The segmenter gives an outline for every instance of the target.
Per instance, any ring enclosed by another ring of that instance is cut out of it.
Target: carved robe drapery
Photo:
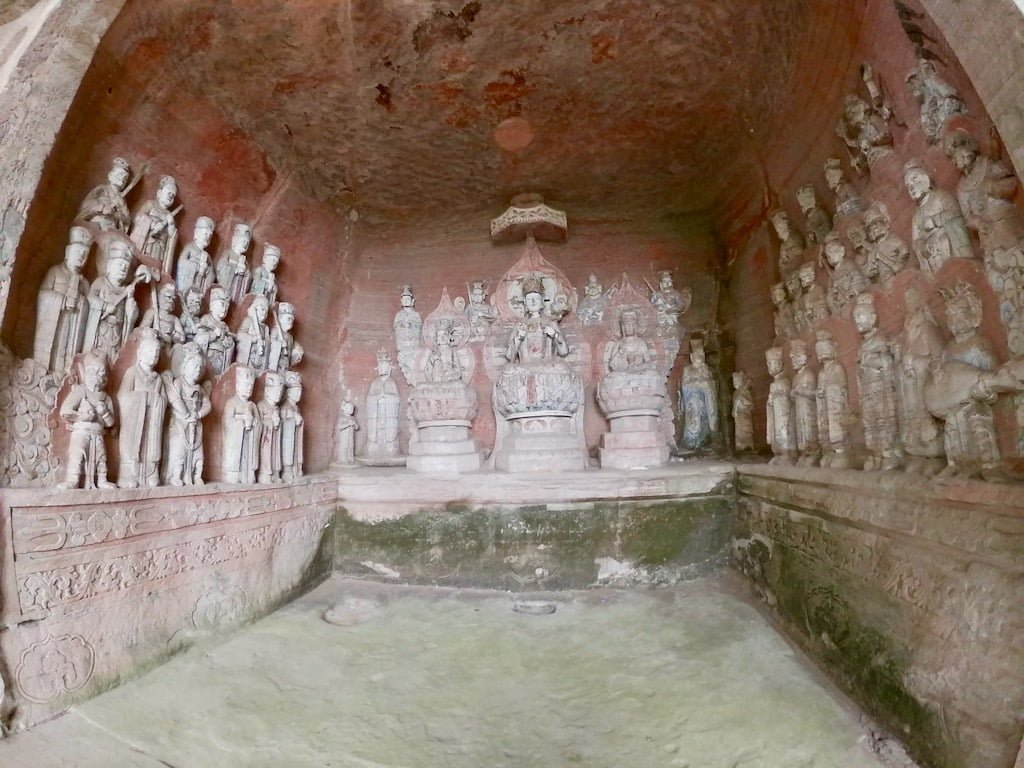
[[[121,464],[119,472],[121,481],[134,481],[140,485],[155,485],[158,481],[157,475],[163,447],[163,429],[167,398],[162,377],[154,371],[145,371],[136,364],[126,371],[118,391],[118,403],[120,420],[119,449]]]
[[[79,274],[73,272],[62,263],[49,269],[41,285],[37,305],[37,320],[34,343],[34,359],[50,371],[59,374],[67,372],[74,355],[82,350],[89,307],[87,300],[89,289],[87,281]]]

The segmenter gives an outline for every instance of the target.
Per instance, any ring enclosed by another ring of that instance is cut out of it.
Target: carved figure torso
[[[952,258],[971,258],[974,254],[966,224],[959,205],[953,195],[945,190],[933,189],[920,202],[914,214],[912,224],[912,241],[921,269],[930,276],[934,276],[944,263]]]
[[[213,272],[209,254],[206,250],[200,248],[193,243],[189,243],[180,253],[176,267],[176,287],[179,294],[183,297],[192,291],[205,295],[213,283]]]
[[[75,218],[96,224],[103,231],[115,229],[127,233],[131,222],[129,209],[123,194],[108,183],[100,185],[91,190],[84,199]]]
[[[866,447],[878,455],[895,449],[898,430],[896,395],[895,365],[889,344],[875,328],[863,337],[858,357],[858,379],[861,411]]]
[[[72,359],[82,348],[89,305],[87,299],[89,288],[87,281],[62,263],[49,269],[40,288],[37,304],[37,320],[34,344],[34,359],[49,370],[59,375],[69,370]]]

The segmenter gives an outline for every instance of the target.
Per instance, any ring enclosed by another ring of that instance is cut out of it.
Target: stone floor
[[[557,610],[548,616],[514,612],[515,597],[507,593],[391,586],[334,578],[302,599],[222,641],[195,648],[141,678],[90,701],[65,716],[0,743],[0,766],[43,768],[162,767],[509,768],[549,766],[719,768],[865,768],[906,764],[894,743],[871,736],[866,723],[725,579],[703,579],[670,589],[642,592],[599,590],[546,595]]]

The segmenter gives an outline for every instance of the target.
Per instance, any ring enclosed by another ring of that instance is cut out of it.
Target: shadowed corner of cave
[[[0,685],[0,766],[610,765],[1024,768],[1020,584],[1024,505],[1024,219],[1020,189],[1024,136],[1016,105],[1024,91],[1024,14],[1012,0],[990,0],[984,11],[939,0],[693,0],[572,0],[544,5],[478,0],[306,0],[212,4],[198,0],[15,1],[0,9]]]

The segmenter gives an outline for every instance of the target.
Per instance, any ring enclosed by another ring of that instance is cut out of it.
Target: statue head
[[[943,145],[945,153],[961,173],[965,175],[970,172],[980,152],[978,142],[968,133],[960,128],[946,133],[943,140]]]
[[[634,310],[628,309],[621,312],[620,317],[620,326],[622,337],[633,337],[637,336],[639,327],[639,318],[638,313]]]
[[[767,367],[770,375],[775,376],[779,375],[783,370],[784,365],[783,360],[783,349],[780,347],[771,347],[766,350],[765,355]]]
[[[598,281],[596,274],[591,273],[588,277],[584,291],[587,298],[597,298],[603,293],[603,287]]]
[[[215,228],[215,223],[210,217],[204,216],[200,216],[195,222],[193,234],[193,241],[198,248],[203,249],[208,247],[212,239]]]
[[[294,305],[288,302],[280,302],[277,306],[277,324],[283,331],[288,332],[294,327],[295,312]]]
[[[836,355],[836,349],[834,340],[830,331],[824,330],[816,331],[815,354],[819,362],[823,363],[833,361]]]
[[[188,384],[193,385],[197,384],[202,377],[205,367],[205,358],[200,348],[193,342],[189,342],[182,347],[182,360],[180,366],[180,375]]]
[[[785,285],[789,296],[791,300],[795,300],[802,295],[802,285],[799,273],[800,272],[794,271],[788,274],[785,279]]]
[[[103,355],[94,350],[83,355],[80,364],[81,379],[86,389],[90,391],[102,391],[106,384],[107,374],[107,368],[106,361]]]
[[[254,317],[260,324],[265,323],[269,310],[269,303],[266,297],[261,295],[255,295],[249,308],[249,313],[250,317]]]
[[[940,291],[945,300],[947,320],[947,324],[951,333],[958,339],[962,339],[974,333],[981,323],[982,317],[982,304],[981,299],[977,291],[971,284],[964,281],[959,281],[955,286]]]
[[[659,286],[663,291],[674,290],[674,283],[672,275],[669,270],[662,270],[659,274]]]
[[[216,319],[223,320],[227,315],[230,305],[230,299],[226,290],[220,286],[213,286],[210,290],[209,303],[210,311]]]
[[[784,242],[788,240],[790,236],[790,224],[788,216],[785,210],[779,209],[772,212],[769,217],[773,227],[780,241]]]
[[[871,242],[876,243],[886,237],[890,231],[890,219],[887,208],[883,202],[879,201],[874,201],[867,209],[864,214],[864,224],[867,237]]]
[[[801,339],[795,339],[790,342],[789,354],[792,366],[794,370],[801,370],[807,365],[808,357],[807,349],[805,341]]]
[[[847,232],[847,236],[854,249],[858,251],[862,250],[866,247],[867,239],[867,234],[863,223],[855,223],[848,227]]]
[[[906,84],[909,92],[918,103],[923,103],[926,96],[925,82],[921,72],[920,67],[917,67],[909,73],[905,79]]]
[[[264,247],[262,258],[262,264],[263,268],[270,272],[274,272],[280,263],[281,253],[280,248],[274,245],[267,243]]]
[[[905,164],[903,175],[905,186],[912,199],[916,202],[920,203],[932,188],[932,182],[930,177],[920,161],[916,159],[912,159]]]
[[[848,124],[852,127],[858,127],[865,123],[870,110],[868,103],[858,96],[849,93],[846,98],[844,104],[844,116]]]
[[[411,285],[405,285],[403,288],[400,299],[401,305],[404,308],[410,308],[414,306],[415,302],[415,298],[412,289]]]
[[[255,370],[247,366],[238,366],[235,370],[235,395],[244,400],[250,399],[252,395],[255,382]]]
[[[174,282],[165,282],[159,287],[158,296],[158,305],[160,310],[169,313],[173,312],[175,308],[177,295]]]
[[[478,305],[483,303],[487,295],[484,281],[474,281],[471,286],[469,295],[470,301],[473,305]]]
[[[77,274],[81,271],[86,261],[93,242],[92,234],[88,228],[81,226],[70,227],[68,244],[65,249],[64,262],[70,271]]]
[[[108,182],[116,191],[120,193],[126,188],[130,178],[130,166],[125,158],[115,157],[112,162],[112,165],[107,177]]]
[[[702,340],[697,338],[692,338],[690,342],[690,351],[689,356],[691,365],[699,367],[704,365],[706,360],[705,353]]]
[[[264,376],[264,400],[275,405],[281,401],[284,391],[284,380],[280,373],[273,371],[268,371]]]
[[[301,400],[303,388],[300,375],[296,372],[292,371],[287,371],[284,376],[285,390],[286,399],[292,403],[297,403]]]
[[[353,403],[348,400],[344,400],[341,406],[341,411],[348,416],[352,416],[355,411],[355,407]]]
[[[770,289],[772,302],[776,307],[780,307],[787,301],[786,287],[784,282],[778,282],[780,283],[773,284]]]
[[[815,283],[816,277],[816,270],[813,262],[809,262],[801,265],[798,270],[799,281],[803,289],[808,289]]]
[[[824,247],[825,258],[828,264],[834,269],[840,265],[845,258],[845,247],[838,232],[833,231],[825,238]]]
[[[252,239],[252,231],[250,226],[245,223],[238,223],[233,227],[231,242],[231,250],[240,255],[245,255],[250,247]]]
[[[529,275],[523,280],[522,289],[524,304],[528,314],[536,316],[543,310],[544,304],[544,292],[543,283],[540,277],[535,275]]]
[[[737,370],[732,373],[731,378],[734,390],[738,391],[744,389],[748,384],[748,378],[745,372]]]
[[[816,196],[814,188],[812,184],[807,184],[800,187],[797,191],[796,196],[799,206],[803,212],[807,213],[814,209],[817,205]]]
[[[155,331],[151,328],[144,328],[139,331],[140,337],[136,354],[136,361],[138,366],[146,371],[150,371],[154,370],[159,360],[160,352],[160,341]]]
[[[107,248],[106,276],[111,282],[118,286],[124,285],[130,269],[132,260],[132,252],[129,243],[121,239],[112,239]]]
[[[197,316],[200,314],[202,305],[202,295],[199,291],[191,290],[184,296],[184,303],[187,313],[193,316]]]
[[[176,181],[173,176],[163,174],[160,178],[156,195],[156,199],[159,204],[166,209],[169,209],[174,203],[177,193],[177,186]]]
[[[858,295],[856,298],[853,309],[853,321],[859,333],[865,334],[875,329],[877,322],[877,314],[874,301],[874,295],[870,293],[866,292]]]
[[[377,359],[376,372],[381,379],[389,377],[392,371],[392,360],[390,354],[387,349],[383,347],[379,347],[377,353]]]
[[[843,171],[840,158],[836,157],[830,157],[826,159],[824,166],[824,175],[828,188],[834,192],[838,190],[844,179],[844,171]]]

